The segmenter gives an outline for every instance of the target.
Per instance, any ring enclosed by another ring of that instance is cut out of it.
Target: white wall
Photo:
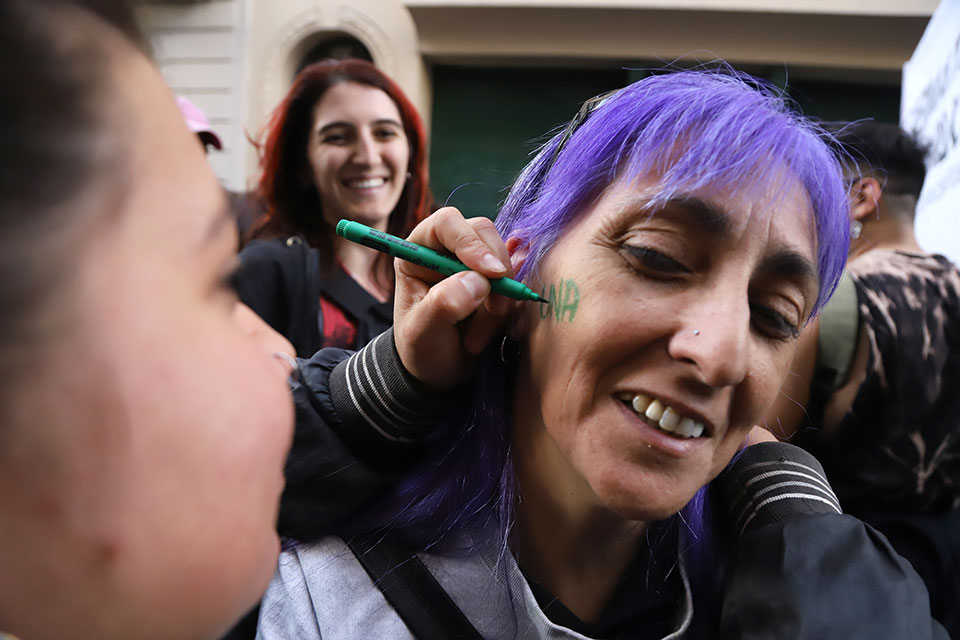
[[[208,158],[218,178],[229,189],[245,188],[248,143],[243,125],[246,119],[247,90],[246,71],[246,54],[248,35],[248,0],[211,0],[196,4],[151,4],[138,7],[139,17],[153,44],[156,62],[174,93],[186,96],[204,110],[224,146],[222,151],[211,150]]]

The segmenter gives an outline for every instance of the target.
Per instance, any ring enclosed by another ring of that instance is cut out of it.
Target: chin
[[[615,481],[607,483],[601,483],[595,489],[597,496],[606,507],[626,520],[649,522],[663,520],[679,512],[693,497],[700,487],[685,490],[678,487],[672,487],[668,490],[660,490],[656,484],[648,481],[641,486]]]
[[[272,578],[276,570],[281,549],[280,539],[275,529],[271,529],[268,540],[266,542],[264,556],[264,570],[261,574],[267,576],[262,579],[264,588]]]
[[[364,210],[355,212],[351,215],[350,219],[360,222],[369,226],[374,227],[381,224],[385,225],[388,222],[391,212],[390,210],[385,213],[377,210]]]
[[[640,504],[634,503],[610,504],[608,502],[608,507],[623,519],[638,522],[654,522],[664,520],[676,514],[683,505],[677,507],[674,505],[668,506],[662,505]]]
[[[256,537],[257,545],[237,550],[236,554],[245,554],[241,575],[232,576],[231,580],[236,579],[244,584],[244,587],[238,587],[237,600],[243,599],[247,605],[252,606],[263,593],[276,572],[281,545],[279,536],[273,528],[263,532]]]

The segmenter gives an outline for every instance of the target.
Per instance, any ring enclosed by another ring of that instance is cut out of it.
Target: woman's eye
[[[682,274],[691,273],[691,270],[680,262],[660,251],[647,247],[631,245],[625,245],[623,250],[627,253],[631,261],[648,270],[666,274]]]
[[[799,325],[788,319],[784,314],[768,306],[751,303],[750,307],[751,311],[752,320],[764,334],[776,339],[786,339],[798,337],[800,330]]]
[[[342,144],[346,142],[346,136],[341,133],[326,133],[321,137],[321,142],[329,144]]]
[[[382,129],[375,131],[375,136],[379,139],[384,140],[388,140],[396,138],[398,136],[398,132],[392,129]]]

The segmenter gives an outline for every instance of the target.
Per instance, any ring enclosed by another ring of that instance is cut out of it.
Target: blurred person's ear
[[[883,188],[879,181],[873,177],[865,176],[858,179],[851,188],[851,220],[860,221],[879,218],[880,200],[883,194]]]

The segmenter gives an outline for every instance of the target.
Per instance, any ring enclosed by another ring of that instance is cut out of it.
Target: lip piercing
[[[693,329],[692,332],[694,336],[696,336],[700,334],[700,330],[698,329]]]
[[[273,354],[274,357],[282,361],[291,368],[289,375],[292,379],[299,381],[299,366],[296,359],[285,352],[279,351],[275,351]]]

